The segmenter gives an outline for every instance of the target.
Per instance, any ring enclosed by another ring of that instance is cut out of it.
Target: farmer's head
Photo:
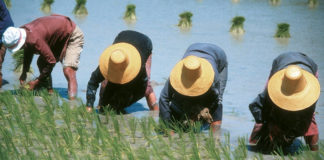
[[[136,48],[132,45],[128,43],[120,42],[122,43],[117,43],[110,46],[106,49],[104,51],[100,57],[99,63],[99,67],[100,71],[104,77],[104,78],[113,83],[120,84],[125,84],[133,80],[138,74],[141,68],[141,58],[140,54]]]
[[[10,52],[12,53],[18,51],[24,45],[26,38],[26,31],[24,29],[20,28],[12,27],[8,27],[5,31],[2,36],[2,42],[9,51]]]

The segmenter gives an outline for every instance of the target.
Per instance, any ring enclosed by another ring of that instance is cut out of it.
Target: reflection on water
[[[307,54],[318,63],[320,83],[324,84],[324,35],[324,5],[318,4],[316,8],[310,9],[304,0],[288,0],[280,1],[280,5],[273,7],[266,1],[246,0],[234,4],[229,0],[220,1],[208,0],[153,0],[149,3],[139,0],[132,1],[136,6],[136,13],[137,19],[136,23],[129,25],[122,19],[128,1],[106,1],[92,0],[87,2],[86,6],[89,13],[84,19],[80,19],[71,14],[75,5],[75,1],[56,0],[51,6],[52,12],[69,16],[78,24],[85,34],[85,45],[81,57],[81,63],[77,73],[79,96],[85,102],[85,90],[92,71],[97,67],[100,54],[105,48],[111,44],[118,33],[123,30],[130,29],[146,33],[153,41],[153,57],[151,79],[159,83],[163,83],[173,67],[181,58],[189,45],[196,42],[204,42],[213,43],[223,48],[227,55],[229,63],[229,74],[227,86],[224,96],[224,111],[223,128],[227,129],[234,135],[248,135],[253,126],[252,116],[249,112],[248,105],[264,87],[271,68],[272,60],[281,53],[288,51],[299,51]],[[16,26],[22,25],[44,15],[40,10],[41,0],[14,0],[10,12]],[[10,84],[5,85],[3,89],[11,89],[18,84],[18,76],[11,72],[13,65],[11,55],[7,54],[3,69],[4,77]],[[229,32],[232,18],[238,15],[244,16],[246,20],[244,24],[245,34],[241,37],[233,37]],[[279,41],[273,37],[278,23],[282,22],[290,24],[290,30],[291,38],[285,42]],[[178,15],[184,11],[189,11],[193,13],[191,30],[185,32],[176,26],[179,20]],[[57,64],[51,76],[56,77],[53,82],[54,87],[61,88],[67,88],[67,83],[64,77],[61,64]],[[316,111],[316,116],[319,126],[319,130],[324,130],[324,95],[321,94]],[[238,112],[235,116],[238,120],[231,120],[228,114],[234,110]],[[158,98],[163,85],[156,85],[154,89]],[[143,99],[138,102],[147,108],[147,102]],[[36,55],[33,61],[33,67],[36,68]],[[324,139],[324,134],[320,134],[320,139]],[[237,125],[237,122],[244,123],[244,125]]]

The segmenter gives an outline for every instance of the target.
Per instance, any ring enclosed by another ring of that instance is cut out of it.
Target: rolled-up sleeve
[[[151,69],[152,57],[152,53],[148,58],[146,62],[146,70],[148,82],[147,80],[147,87],[145,92],[145,96],[147,97],[153,92],[153,88],[152,88],[150,79],[151,73]]]
[[[96,96],[96,92],[98,87],[99,87],[99,83],[101,83],[104,79],[104,78],[100,71],[99,67],[97,67],[97,68],[93,73],[92,71],[91,77],[89,81],[87,86],[86,99],[87,99],[86,106],[91,107],[93,107]]]
[[[159,102],[159,111],[160,109],[159,115],[161,119],[165,121],[169,121],[171,120],[171,116],[170,101],[170,97],[171,95],[170,90],[170,86],[169,79],[165,84],[165,85],[162,91],[161,92]]]

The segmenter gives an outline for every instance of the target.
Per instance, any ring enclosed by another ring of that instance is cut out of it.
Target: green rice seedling
[[[88,15],[88,13],[87,9],[85,5],[86,5],[87,0],[76,0],[76,5],[73,10],[73,12],[75,15],[82,16]]]
[[[314,8],[319,4],[318,0],[308,0],[308,5],[310,8]]]
[[[230,27],[230,32],[235,35],[241,35],[245,32],[244,28],[244,24],[245,18],[242,16],[237,16],[233,18],[231,22],[232,22],[231,29]]]
[[[129,118],[128,121],[128,125],[130,129],[131,135],[133,139],[133,143],[135,144],[136,140],[135,138],[137,125],[138,122],[136,118]]]
[[[146,147],[139,147],[136,152],[137,152],[136,156],[137,154],[137,159],[144,160],[150,160],[150,155]]]
[[[235,149],[233,153],[234,160],[235,159],[246,159],[247,157],[247,152],[246,141],[245,143],[246,139],[243,137],[238,137],[238,145]]]
[[[140,125],[142,130],[143,136],[147,141],[150,141],[150,135],[151,137],[150,130],[150,124],[148,122],[147,118],[142,118],[140,121]]]
[[[51,11],[51,6],[54,2],[54,0],[43,0],[43,2],[41,6],[41,10],[45,13],[50,13]]]
[[[221,160],[221,158],[219,148],[216,148],[215,140],[213,135],[213,131],[211,130],[209,130],[209,136],[206,140],[205,145],[206,145],[206,149],[211,158],[217,160]]]
[[[201,159],[199,151],[199,146],[197,145],[199,145],[197,141],[195,133],[191,131],[190,133],[189,131],[189,135],[192,145],[192,154],[191,159]]]
[[[192,26],[192,22],[191,18],[193,15],[191,12],[187,11],[184,12],[180,14],[179,15],[180,19],[178,25],[179,27],[183,29],[187,29],[191,27]]]
[[[227,160],[231,160],[231,155],[230,140],[230,135],[229,133],[225,133],[224,135],[225,139],[225,142],[221,143],[220,146],[222,153],[224,157],[223,158]]]
[[[4,0],[5,4],[7,8],[11,8],[12,4],[11,5],[11,0]]]
[[[124,15],[124,19],[127,20],[135,21],[136,19],[136,14],[135,9],[136,11],[136,6],[133,4],[129,4],[126,6],[126,10]]]
[[[289,31],[289,29],[290,25],[286,23],[281,23],[277,25],[277,30],[275,36],[275,38],[289,38],[291,37]]]
[[[278,6],[280,4],[281,0],[269,0],[269,3],[274,6]]]
[[[6,153],[16,153],[14,154],[19,155],[19,153],[16,147],[14,142],[13,141],[13,136],[10,131],[9,131],[5,128],[4,127],[0,127],[1,139],[2,144],[4,141],[6,148]]]
[[[113,124],[113,125],[115,132],[120,139],[121,134],[118,120],[116,115],[111,115],[112,120]]]
[[[23,68],[24,52],[24,50],[22,49],[20,50],[19,50],[13,53],[12,56],[15,62],[14,63],[14,67],[13,71],[17,73],[18,73],[22,72]],[[31,67],[29,70],[30,73],[33,73],[33,69]]]

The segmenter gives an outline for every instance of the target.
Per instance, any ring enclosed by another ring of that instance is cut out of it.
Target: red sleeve
[[[34,47],[35,47],[36,51],[41,55],[39,56],[43,56],[44,58],[47,62],[47,63],[51,64],[55,64],[56,63],[56,59],[55,59],[54,55],[49,46],[45,41],[41,40],[37,40]]]
[[[153,91],[153,89],[150,82],[151,65],[152,61],[152,53],[148,58],[146,62],[146,69],[148,81],[147,82],[147,87],[145,93],[145,95],[146,97],[150,95]]]
[[[315,120],[315,114],[313,114],[313,117],[310,125],[307,132],[303,135],[306,136],[318,135],[319,134],[317,124]]]

